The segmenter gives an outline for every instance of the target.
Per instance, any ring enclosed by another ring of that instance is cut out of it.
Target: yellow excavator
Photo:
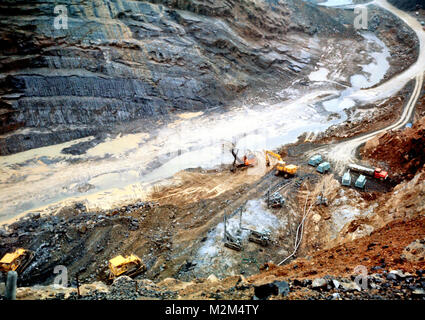
[[[0,272],[6,273],[10,271],[15,271],[20,273],[29,265],[35,255],[32,251],[20,248],[13,251],[15,252],[5,254],[0,261]]]
[[[130,277],[134,277],[143,272],[146,271],[146,266],[142,262],[142,260],[137,256],[131,253],[131,255],[124,257],[121,254],[109,260],[109,280],[113,280],[117,277],[125,275]]]
[[[270,166],[270,157],[272,157],[276,159],[277,160],[277,164],[275,166],[276,170],[276,175],[278,175],[282,174],[286,177],[293,176],[297,173],[298,169],[298,166],[294,165],[287,165],[283,160],[281,156],[280,155],[268,150],[265,153],[266,162],[266,166]]]

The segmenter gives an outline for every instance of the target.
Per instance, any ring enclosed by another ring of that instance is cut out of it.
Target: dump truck
[[[388,173],[380,168],[371,168],[360,165],[355,164],[351,164],[347,167],[352,171],[357,172],[380,180],[384,180],[388,178]]]
[[[360,175],[358,179],[357,179],[355,183],[355,187],[362,189],[364,189],[367,181],[366,177],[364,175]]]
[[[287,165],[283,160],[280,155],[275,153],[271,151],[265,151],[266,165],[266,166],[270,166],[270,156],[276,159],[277,160],[277,164],[275,166],[276,170],[276,175],[283,174],[285,175],[285,177],[293,176],[297,173],[298,169],[298,166],[294,165]]]
[[[351,177],[350,170],[349,170],[343,175],[342,180],[342,185],[345,186],[351,186]]]
[[[117,277],[127,275],[125,276],[134,277],[143,272],[146,271],[146,266],[142,262],[142,260],[137,256],[131,253],[131,255],[124,257],[121,254],[109,260],[109,280],[113,280]]]
[[[330,163],[328,162],[324,162],[320,164],[319,164],[316,170],[320,173],[324,174],[325,173],[329,172],[331,168]]]
[[[19,273],[25,270],[25,268],[29,265],[35,255],[32,251],[21,248],[17,248],[14,252],[5,254],[0,261],[0,272],[6,273],[10,271],[15,271]]]
[[[323,161],[322,156],[320,154],[316,154],[318,155],[315,155],[309,159],[308,164],[308,165],[316,167],[317,166]]]

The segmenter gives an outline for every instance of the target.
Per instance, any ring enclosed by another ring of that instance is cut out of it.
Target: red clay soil
[[[376,163],[380,163],[385,162],[389,167],[392,176],[402,179],[406,178],[409,179],[413,178],[417,171],[423,169],[425,162],[425,116],[415,123],[413,127],[395,131],[390,131],[367,142],[361,153],[363,157],[372,160]]]
[[[376,266],[380,266],[388,270],[395,269],[413,273],[421,269],[425,269],[425,261],[421,261],[417,263],[412,263],[402,259],[401,255],[406,246],[415,240],[425,238],[425,216],[422,215],[410,220],[396,220],[375,231],[369,236],[351,241],[330,249],[321,251],[315,254],[310,259],[297,259],[287,265],[280,267],[270,264],[268,270],[249,278],[250,282],[260,282],[264,279],[270,276],[299,279],[322,277],[326,275],[339,276],[349,276],[354,274],[354,268],[359,265],[367,267],[369,273],[379,273],[379,271],[374,271],[370,269]]]

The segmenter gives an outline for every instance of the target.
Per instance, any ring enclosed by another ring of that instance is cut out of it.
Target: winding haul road
[[[285,144],[282,138],[296,140],[297,136],[307,130],[323,131],[331,124],[321,122],[321,116],[311,105],[323,101],[323,91],[315,91],[293,101],[281,103],[256,110],[241,112],[242,108],[237,108],[225,114],[201,116],[165,125],[152,135],[148,132],[128,135],[112,139],[89,150],[85,156],[77,157],[62,154],[60,150],[76,142],[72,142],[32,150],[11,156],[0,157],[0,225],[33,210],[52,212],[53,208],[59,208],[63,205],[78,201],[86,203],[89,208],[112,208],[123,202],[137,201],[145,198],[153,184],[171,177],[180,170],[197,167],[209,167],[229,162],[234,159],[226,159],[222,149],[222,140],[231,137],[244,137],[240,143],[248,141],[253,145],[252,150],[261,150],[265,143],[270,143],[267,149]],[[342,165],[355,159],[355,152],[360,145],[383,131],[403,127],[412,116],[423,85],[423,71],[425,67],[425,33],[417,20],[406,13],[395,8],[383,0],[378,0],[368,4],[376,4],[391,12],[401,19],[416,32],[420,45],[420,53],[417,61],[406,70],[377,87],[353,92],[349,98],[360,103],[369,103],[393,96],[409,82],[416,78],[416,85],[400,119],[395,123],[381,130],[313,150],[325,154],[331,160]],[[262,140],[270,132],[270,141]],[[159,167],[151,168],[152,164],[160,163]],[[335,94],[335,90],[329,90],[328,95]],[[180,154],[175,152],[182,150],[187,152]]]
[[[405,12],[398,9],[391,5],[385,0],[377,0],[368,4],[375,3],[397,16],[407,24],[417,35],[419,41],[420,47],[419,55],[417,60],[413,65],[403,72],[377,87],[372,89],[362,90],[351,96],[351,98],[361,100],[365,102],[375,101],[386,98],[400,91],[410,80],[415,79],[415,86],[400,118],[394,123],[382,129],[341,142],[316,149],[310,154],[317,153],[325,154],[328,159],[335,161],[337,170],[343,170],[346,163],[356,160],[356,152],[359,147],[367,141],[383,132],[390,130],[399,129],[405,126],[411,119],[414,113],[416,104],[420,96],[424,81],[425,59],[425,33],[419,22],[414,18]]]

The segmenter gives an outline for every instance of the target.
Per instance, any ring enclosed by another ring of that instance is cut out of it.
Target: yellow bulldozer
[[[127,275],[125,276],[134,277],[143,272],[146,271],[146,266],[142,262],[142,260],[137,256],[131,253],[131,255],[124,257],[121,254],[109,260],[109,280],[113,280],[117,277]]]
[[[15,271],[21,273],[29,265],[35,255],[32,251],[20,248],[13,251],[15,252],[5,254],[0,261],[0,272],[6,273],[10,271]]]
[[[298,169],[298,166],[294,165],[287,165],[283,160],[281,156],[280,155],[268,150],[265,153],[266,162],[266,166],[270,166],[270,157],[276,158],[277,162],[275,166],[276,170],[276,175],[278,175],[282,174],[286,177],[293,176],[297,173]]]

